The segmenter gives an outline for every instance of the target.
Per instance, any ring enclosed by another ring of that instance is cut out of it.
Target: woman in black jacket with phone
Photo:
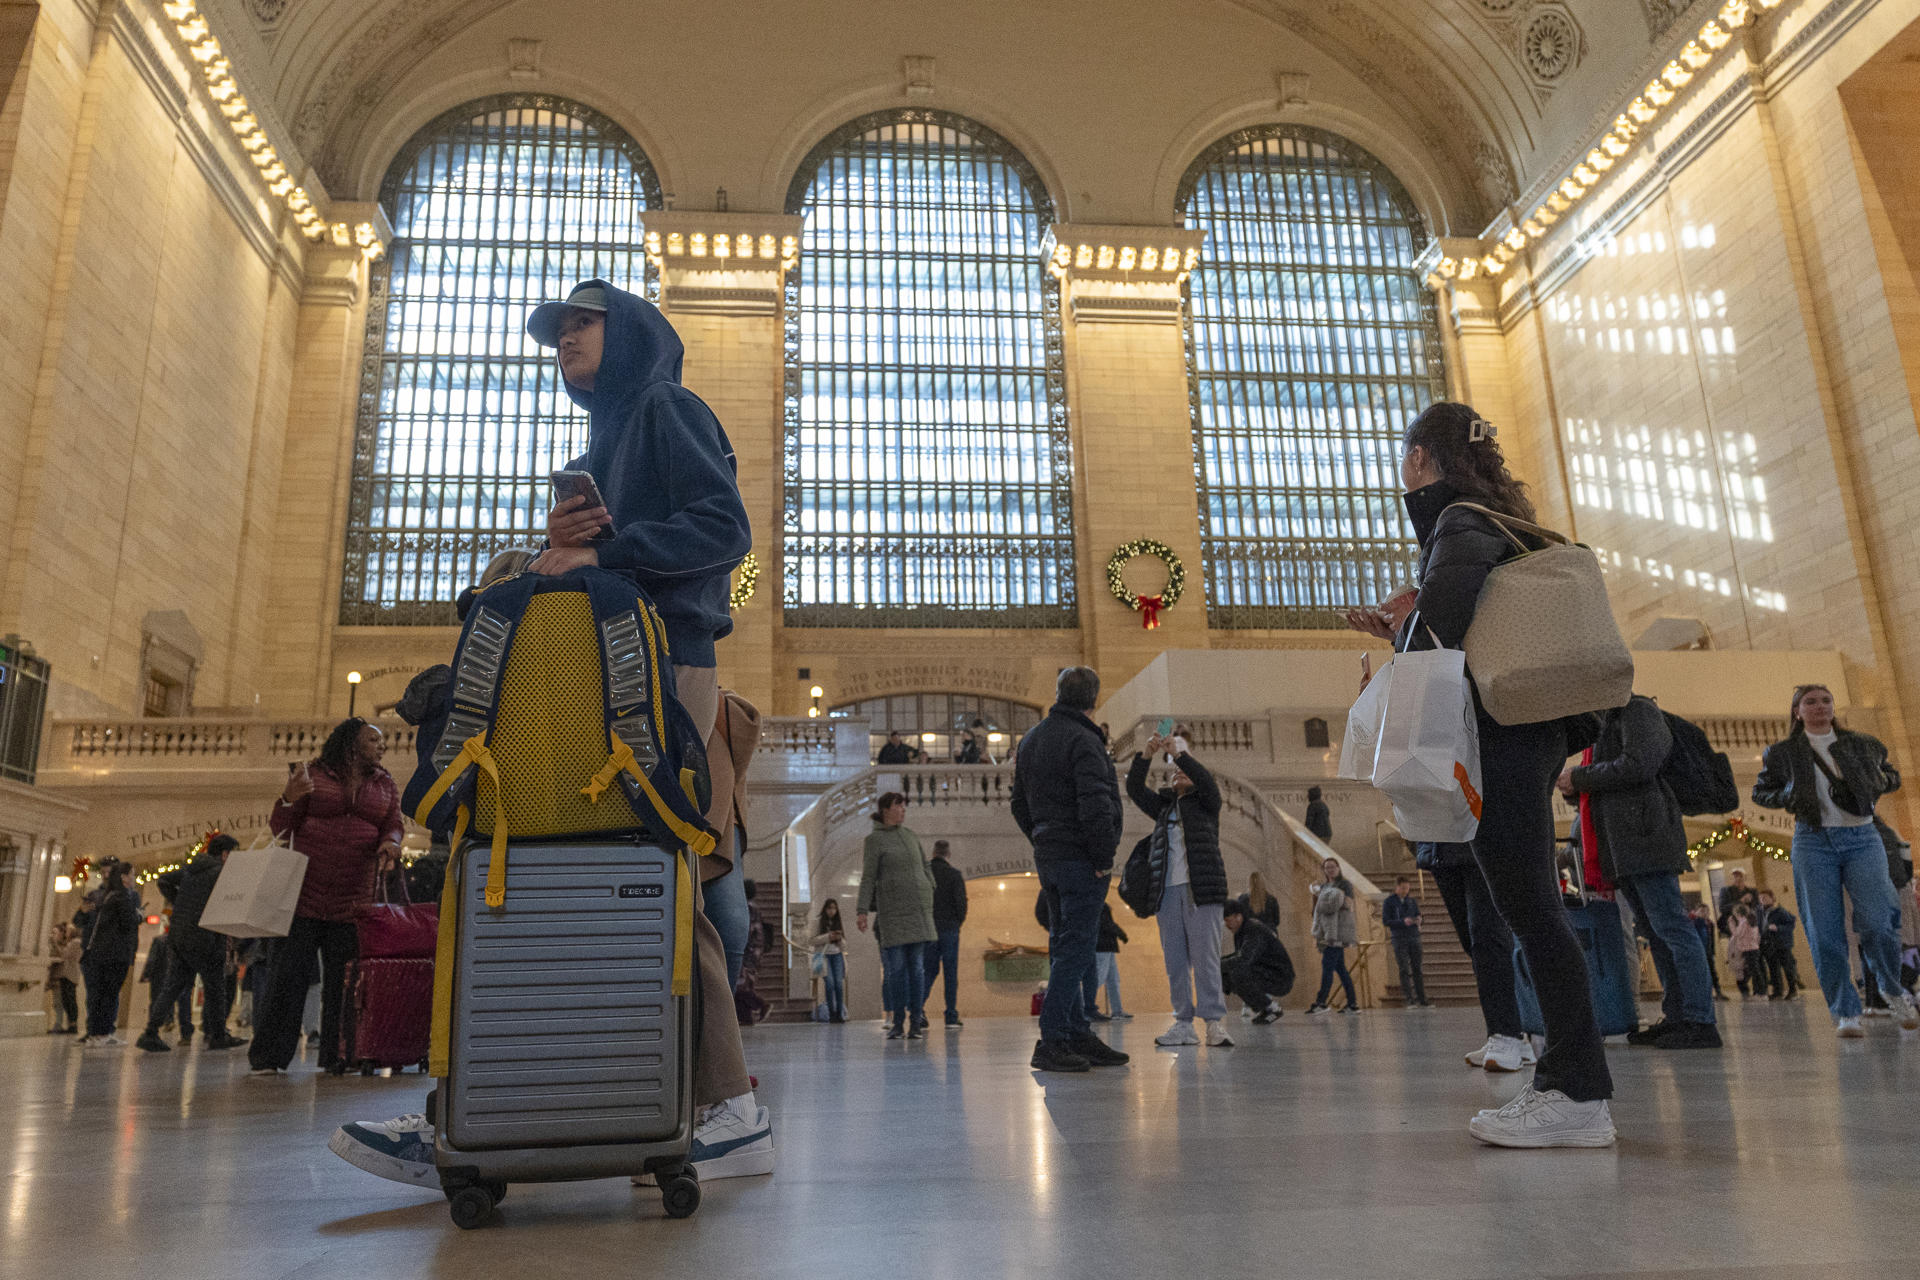
[[[1608,1102],[1613,1088],[1592,1003],[1585,955],[1563,907],[1555,864],[1554,785],[1571,751],[1567,721],[1500,725],[1481,708],[1475,691],[1484,794],[1474,853],[1498,910],[1520,942],[1533,977],[1547,1034],[1534,1079],[1508,1106],[1476,1116],[1469,1125],[1473,1137],[1495,1146],[1609,1146],[1616,1140]],[[1349,625],[1385,639],[1399,637],[1402,650],[1461,647],[1489,573],[1518,550],[1494,519],[1453,505],[1466,501],[1532,523],[1534,512],[1523,485],[1510,474],[1491,427],[1468,405],[1440,401],[1422,412],[1405,431],[1401,468],[1406,508],[1420,545],[1419,586],[1400,593],[1378,609],[1349,611]]]
[[[88,895],[73,921],[83,932],[84,947],[81,965],[87,996],[87,1034],[79,1043],[117,1046],[125,1043],[114,1034],[118,1022],[120,995],[138,950],[138,932],[143,919],[140,894],[130,883],[133,868],[127,863],[109,859],[104,868],[102,886]]]
[[[1752,796],[1757,806],[1790,811],[1797,820],[1792,845],[1792,870],[1803,923],[1819,980],[1841,1039],[1861,1037],[1862,1002],[1852,978],[1843,894],[1852,902],[1852,926],[1859,935],[1863,961],[1904,1029],[1920,1028],[1920,1012],[1900,984],[1899,896],[1890,876],[1885,846],[1873,825],[1876,800],[1900,786],[1900,773],[1890,764],[1885,746],[1872,736],[1844,729],[1834,717],[1834,698],[1827,686],[1812,683],[1794,689],[1789,737],[1767,748]]]

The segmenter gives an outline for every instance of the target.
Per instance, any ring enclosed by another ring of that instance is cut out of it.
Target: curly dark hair
[[[340,777],[346,777],[352,768],[352,751],[359,734],[369,723],[366,719],[357,716],[347,718],[334,727],[322,748],[317,760],[319,766]]]
[[[1469,500],[1518,519],[1534,523],[1537,517],[1525,485],[1511,474],[1501,450],[1489,430],[1484,433],[1475,430],[1476,423],[1485,428],[1485,421],[1472,407],[1462,403],[1441,401],[1430,405],[1405,428],[1402,452],[1418,447],[1424,449],[1445,480]]]

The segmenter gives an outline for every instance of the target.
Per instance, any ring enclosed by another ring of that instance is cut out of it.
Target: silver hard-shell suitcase
[[[694,949],[690,930],[680,938],[680,853],[637,840],[515,841],[508,849],[505,906],[488,909],[482,893],[492,850],[486,841],[468,841],[448,866],[458,877],[448,1074],[438,1082],[434,1107],[436,1163],[457,1224],[470,1228],[486,1218],[511,1182],[561,1181],[655,1173],[668,1214],[684,1218],[698,1207],[699,1187],[686,1161],[691,1146]],[[688,995],[673,995],[676,960],[682,965]]]

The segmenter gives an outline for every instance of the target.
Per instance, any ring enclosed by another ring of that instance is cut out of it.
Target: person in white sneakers
[[[1840,1038],[1861,1038],[1862,1000],[1852,978],[1845,899],[1852,900],[1851,924],[1859,936],[1862,959],[1903,1031],[1920,1029],[1920,1009],[1900,985],[1900,898],[1892,882],[1885,846],[1872,824],[1876,800],[1899,787],[1901,779],[1883,744],[1869,735],[1847,730],[1836,721],[1833,695],[1824,685],[1813,684],[1796,687],[1790,706],[1791,731],[1787,738],[1768,747],[1752,795],[1757,806],[1790,811],[1796,819],[1791,862],[1802,919],[1817,975]]]
[[[1221,794],[1211,774],[1192,757],[1184,737],[1154,735],[1131,762],[1127,782],[1128,797],[1155,823],[1149,854],[1151,874],[1150,896],[1158,921],[1175,1022],[1154,1043],[1164,1048],[1201,1043],[1192,1025],[1196,1014],[1204,1022],[1206,1044],[1225,1048],[1233,1043],[1224,1026],[1226,1007],[1221,975],[1222,909],[1228,898],[1228,883],[1218,838]],[[1174,768],[1171,785],[1155,791],[1146,785],[1152,760],[1156,755]]]

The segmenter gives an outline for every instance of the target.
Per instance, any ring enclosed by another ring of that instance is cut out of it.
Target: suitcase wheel
[[[478,1227],[494,1211],[495,1199],[484,1186],[475,1185],[462,1188],[450,1196],[450,1213],[454,1224],[464,1230]]]
[[[692,1216],[699,1207],[701,1196],[699,1183],[691,1169],[687,1168],[675,1175],[662,1181],[662,1200],[665,1211],[670,1218],[682,1219]]]

